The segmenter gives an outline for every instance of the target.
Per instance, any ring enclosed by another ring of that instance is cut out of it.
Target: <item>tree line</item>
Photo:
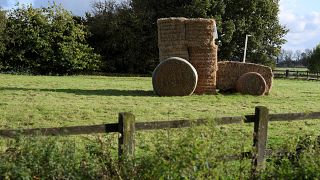
[[[276,60],[277,62],[277,66],[282,67],[306,67],[312,72],[320,72],[320,44],[313,49],[305,49],[304,51],[298,50],[294,51],[290,50],[281,50],[281,52],[277,58]]]
[[[111,0],[93,2],[91,11],[83,17],[74,16],[60,6],[53,5],[46,8],[34,8],[30,6],[20,6],[7,12],[1,11],[0,16],[0,65],[1,71],[28,72],[35,74],[72,74],[82,72],[102,71],[108,73],[135,73],[146,74],[151,73],[158,63],[157,30],[157,19],[166,17],[211,18],[216,19],[219,35],[216,43],[219,47],[218,54],[219,60],[228,60],[239,61],[243,58],[245,36],[248,34],[252,35],[248,40],[247,61],[267,65],[273,67],[281,51],[281,47],[285,42],[284,36],[288,31],[285,27],[281,26],[278,19],[279,7],[279,0],[254,0],[250,1],[244,0],[235,1],[231,0],[166,0],[162,1],[154,0],[132,0],[121,3]]]

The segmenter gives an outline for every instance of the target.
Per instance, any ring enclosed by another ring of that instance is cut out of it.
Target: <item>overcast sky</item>
[[[281,24],[286,26],[290,31],[285,37],[287,43],[282,47],[285,49],[300,50],[311,49],[320,43],[320,0],[280,0],[280,11],[279,18]],[[90,11],[90,4],[95,0],[55,0],[57,4],[61,3],[64,7],[72,12],[77,15],[84,15],[85,11]],[[0,0],[0,6],[7,8],[11,8],[18,2],[22,4],[28,3],[32,3],[36,7],[44,6],[53,1],[54,0]]]

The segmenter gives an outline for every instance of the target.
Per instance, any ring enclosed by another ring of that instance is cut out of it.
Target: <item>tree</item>
[[[12,10],[9,12],[4,34],[5,34],[5,46],[6,50],[4,54],[3,53],[2,63],[7,71],[26,71],[35,74],[59,74],[59,75],[76,73],[80,71],[93,70],[97,68],[99,61],[99,56],[93,53],[93,49],[86,44],[86,37],[87,33],[84,30],[84,26],[80,24],[76,24],[71,14],[60,6],[55,5],[45,8],[34,8],[31,6],[22,6]]]
[[[309,57],[311,56],[312,52],[313,51],[309,49],[305,49],[305,50],[301,55],[301,63],[303,66],[307,66],[308,68],[308,62],[309,64],[308,60],[309,62]]]
[[[106,71],[125,72],[137,72],[142,73],[151,72],[154,68],[158,61],[157,32],[157,19],[167,17],[208,18],[214,18],[217,23],[219,36],[217,42],[219,46],[219,60],[234,60],[238,61],[242,59],[244,50],[244,43],[246,34],[251,34],[248,44],[247,59],[251,62],[270,65],[274,65],[274,60],[280,52],[281,45],[285,43],[284,36],[287,32],[285,28],[281,26],[278,19],[279,7],[279,0],[241,0],[237,1],[229,0],[167,0],[163,1],[155,0],[132,0],[127,4],[118,4],[113,1],[107,1],[94,3],[94,12],[87,16],[87,24],[92,35],[89,39],[91,45],[95,48],[96,52],[102,53]]]
[[[222,39],[221,47],[222,49],[221,54],[227,59],[239,60],[242,57],[245,37],[246,33],[253,36],[249,38],[248,45],[248,55],[247,59],[255,63],[259,63],[268,65],[272,65],[272,61],[280,52],[281,46],[285,41],[283,38],[287,31],[285,28],[280,25],[278,18],[279,6],[278,1],[270,0],[260,0],[248,1],[244,0],[236,1],[228,0],[226,3],[225,13],[222,17],[222,21],[228,20],[236,26],[235,30],[232,34],[232,38],[230,42],[226,42]],[[223,28],[222,33],[223,35]]]
[[[1,6],[0,9],[0,58],[3,53],[4,53],[5,49],[4,41],[5,35],[4,35],[6,24],[6,18],[5,11],[1,10]]]
[[[278,19],[279,7],[279,1],[275,0],[255,0],[251,1],[243,0],[236,1],[230,0],[190,0],[186,1],[176,0],[168,0],[164,1],[152,0],[148,1],[138,0],[132,0],[132,6],[139,19],[144,19],[145,24],[149,24],[156,34],[156,25],[155,23],[158,18],[174,16],[213,18],[217,21],[219,37],[218,41],[219,49],[219,59],[223,59],[240,61],[242,59],[244,50],[244,43],[246,34],[250,34],[253,36],[249,39],[248,46],[248,58],[251,62],[272,65],[274,64],[274,60],[281,50],[281,45],[285,43],[284,36],[287,32],[285,28],[281,26]]]
[[[91,35],[88,39],[89,44],[94,48],[96,52],[102,55],[103,64],[102,69],[107,72],[118,73],[151,73],[156,64],[157,54],[157,46],[154,45],[156,37],[154,33],[153,34],[154,28],[150,30],[142,20],[137,18],[137,16],[133,11],[129,4],[119,4],[114,1],[106,1],[102,2],[95,2],[93,5],[93,10],[92,14],[86,13],[87,22],[86,23],[91,34]]]
[[[308,59],[308,69],[312,72],[320,72],[320,44],[315,47],[317,48],[314,48]]]

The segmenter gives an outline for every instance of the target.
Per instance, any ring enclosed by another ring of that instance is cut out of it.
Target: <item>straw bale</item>
[[[249,72],[240,76],[236,83],[236,90],[242,94],[246,94],[255,95],[259,96],[264,95],[267,89],[267,85],[265,80],[259,73],[255,72]]]
[[[201,95],[202,94],[216,94],[215,88],[213,91],[212,86],[208,86],[206,87],[198,87],[197,92],[197,94]]]
[[[189,47],[189,62],[194,66],[198,73],[198,84],[196,89],[194,93],[198,94],[202,94],[206,93],[211,94],[215,94],[216,92],[216,82],[217,60],[217,46],[205,46],[203,47]]]
[[[218,62],[217,81],[217,89],[224,91],[229,90],[235,90],[236,88],[236,83],[239,77],[244,74],[250,72],[256,72],[260,74],[264,79],[267,85],[266,94],[267,94],[272,90],[273,75],[272,71],[270,67],[251,63],[246,63],[230,61],[220,61],[222,62]]]
[[[153,88],[155,93],[160,96],[182,96],[191,95],[194,91],[196,87],[198,78],[196,69],[187,61],[181,58],[177,57],[171,57],[161,62],[156,68],[153,73],[152,78]]]
[[[173,57],[179,57],[184,59],[189,60],[189,55],[188,48],[186,46],[182,45],[177,45],[173,47],[171,46],[166,46],[168,47],[163,46],[159,46],[159,56],[160,62],[168,58]]]
[[[185,21],[186,27],[186,31],[185,29],[186,35],[186,40],[187,44],[189,47],[198,46],[202,47],[205,46],[214,46],[215,32],[214,34],[215,26],[215,21],[212,19],[195,18],[193,19],[188,19]]]
[[[217,47],[214,42],[215,30],[215,21],[212,19],[202,19],[200,18],[196,19],[176,18],[165,18],[157,20],[158,30],[158,35],[159,57],[160,61],[164,60],[171,57],[180,57],[185,59],[190,62],[197,71],[198,75],[199,82],[197,87],[195,93],[199,94],[208,93],[212,94],[216,93],[216,82],[217,60]]]
[[[162,19],[158,19],[157,23],[158,27],[158,45],[161,46],[167,46],[184,45],[186,44],[185,40],[186,40],[185,34],[186,36],[185,29],[185,24],[186,18],[160,18]]]

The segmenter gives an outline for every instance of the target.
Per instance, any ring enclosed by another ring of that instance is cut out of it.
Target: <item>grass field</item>
[[[244,115],[244,114],[253,113],[255,106],[261,105],[269,107],[271,113],[298,112],[320,111],[320,91],[320,84],[317,82],[288,80],[275,80],[270,95],[259,97],[246,95],[234,94],[202,95],[194,95],[186,97],[158,97],[153,94],[152,89],[151,78],[145,77],[113,77],[91,76],[54,77],[40,76],[28,76],[0,75],[0,79],[1,83],[0,88],[1,93],[0,100],[0,128],[42,127],[92,124],[113,122],[117,121],[118,112],[131,112],[135,114],[138,121],[171,120],[169,119],[212,117],[221,116]]]
[[[294,68],[290,67],[277,67],[274,69],[279,70],[283,70],[298,71],[308,71],[308,68],[304,67],[296,67]]]
[[[85,76],[53,77],[45,76],[31,76],[1,75],[0,80],[1,84],[0,89],[1,93],[0,100],[0,129],[23,128],[48,127],[55,127],[77,125],[86,125],[116,122],[118,117],[118,112],[132,112],[136,117],[136,121],[150,121],[183,119],[212,118],[220,116],[229,116],[251,114],[254,112],[254,107],[260,105],[266,106],[270,109],[270,113],[280,113],[320,111],[320,83],[307,81],[283,80],[275,80],[270,95],[259,97],[247,95],[233,94],[203,95],[194,95],[186,97],[156,97],[152,91],[151,77],[119,77]],[[296,123],[291,127],[291,123],[286,125],[287,131],[294,130],[293,134],[297,132]],[[305,129],[310,129],[310,134],[314,130],[313,126]]]
[[[266,106],[270,109],[270,113],[308,112],[315,111],[320,111],[320,83],[311,81],[285,80],[275,80],[270,95],[260,97],[236,94],[196,95],[185,97],[158,97],[154,95],[150,77],[115,77],[93,76],[76,76],[60,77],[38,76],[0,75],[0,115],[0,129],[32,128],[41,127],[54,127],[78,125],[86,125],[116,122],[119,112],[132,112],[136,117],[136,121],[149,121],[206,118],[211,119],[218,116],[229,116],[249,114],[253,114],[255,106],[261,105]],[[290,145],[306,135],[314,136],[319,135],[320,121],[316,120],[295,122],[269,123],[268,148],[274,148],[285,147]],[[220,149],[221,153],[238,152],[251,149],[253,124],[223,126],[219,127],[215,133],[215,138],[220,137],[219,144],[228,150]],[[145,132],[137,134],[137,150],[138,154],[150,153],[150,148],[159,151],[159,142],[166,142],[164,147],[170,147],[171,138],[187,135],[189,130],[174,130],[172,131],[159,131],[164,136],[158,136],[158,132]],[[213,135],[211,131],[205,131],[206,127],[201,127],[197,129]],[[193,144],[196,148],[206,149],[198,144]],[[88,140],[96,138],[90,136]],[[181,149],[181,145],[175,148]],[[172,151],[164,151],[170,154]],[[215,147],[217,143],[213,142]]]

